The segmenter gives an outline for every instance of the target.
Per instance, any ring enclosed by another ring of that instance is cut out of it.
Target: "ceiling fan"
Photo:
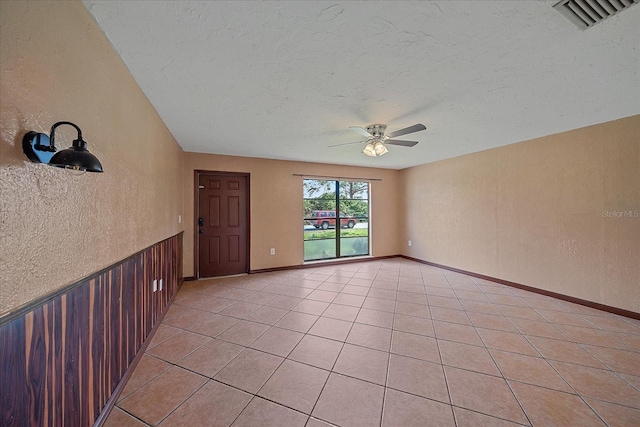
[[[356,126],[351,126],[350,129],[368,138],[363,141],[358,141],[340,144],[330,145],[329,147],[339,146],[360,143],[367,143],[366,147],[363,149],[363,153],[369,156],[374,157],[383,155],[388,152],[386,145],[396,145],[408,147],[414,147],[419,141],[409,141],[392,139],[396,137],[424,130],[427,128],[422,124],[416,124],[390,133],[385,135],[387,125],[383,124],[373,124],[364,128]]]

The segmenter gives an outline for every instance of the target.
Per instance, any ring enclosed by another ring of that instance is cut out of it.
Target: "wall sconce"
[[[71,122],[62,121],[54,124],[52,127],[49,135],[32,131],[28,132],[23,138],[23,150],[25,154],[32,162],[39,163],[43,163],[62,168],[66,168],[76,170],[94,172],[103,172],[102,166],[99,160],[87,150],[87,143],[82,138],[82,133],[79,127]],[[69,125],[74,127],[77,131],[77,139],[73,140],[72,147],[57,152],[54,141],[56,128],[62,125]]]

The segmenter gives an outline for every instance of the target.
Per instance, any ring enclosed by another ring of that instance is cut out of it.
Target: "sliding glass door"
[[[303,184],[304,259],[306,261],[354,256],[369,255],[369,183],[359,181],[304,179]]]

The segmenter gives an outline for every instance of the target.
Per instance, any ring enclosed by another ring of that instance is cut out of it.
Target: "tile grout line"
[[[144,420],[131,413],[127,410],[116,405],[116,408],[122,411],[136,420],[140,422],[146,426],[152,427],[152,425],[148,423]]]
[[[391,348],[393,341],[393,335],[395,330],[394,326],[396,321],[395,310],[395,305],[394,308],[393,319],[391,331],[391,336],[389,344],[389,348],[387,354],[387,364],[385,376],[385,382],[383,390],[383,398],[380,417],[380,427],[383,425],[385,411],[387,399],[387,392],[389,388],[388,385],[389,374],[391,359]],[[397,304],[397,298],[396,301]]]

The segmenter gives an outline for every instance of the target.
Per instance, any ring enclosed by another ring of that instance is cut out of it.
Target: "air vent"
[[[552,6],[575,25],[581,29],[586,29],[626,9],[636,3],[640,2],[640,0],[562,0]]]

